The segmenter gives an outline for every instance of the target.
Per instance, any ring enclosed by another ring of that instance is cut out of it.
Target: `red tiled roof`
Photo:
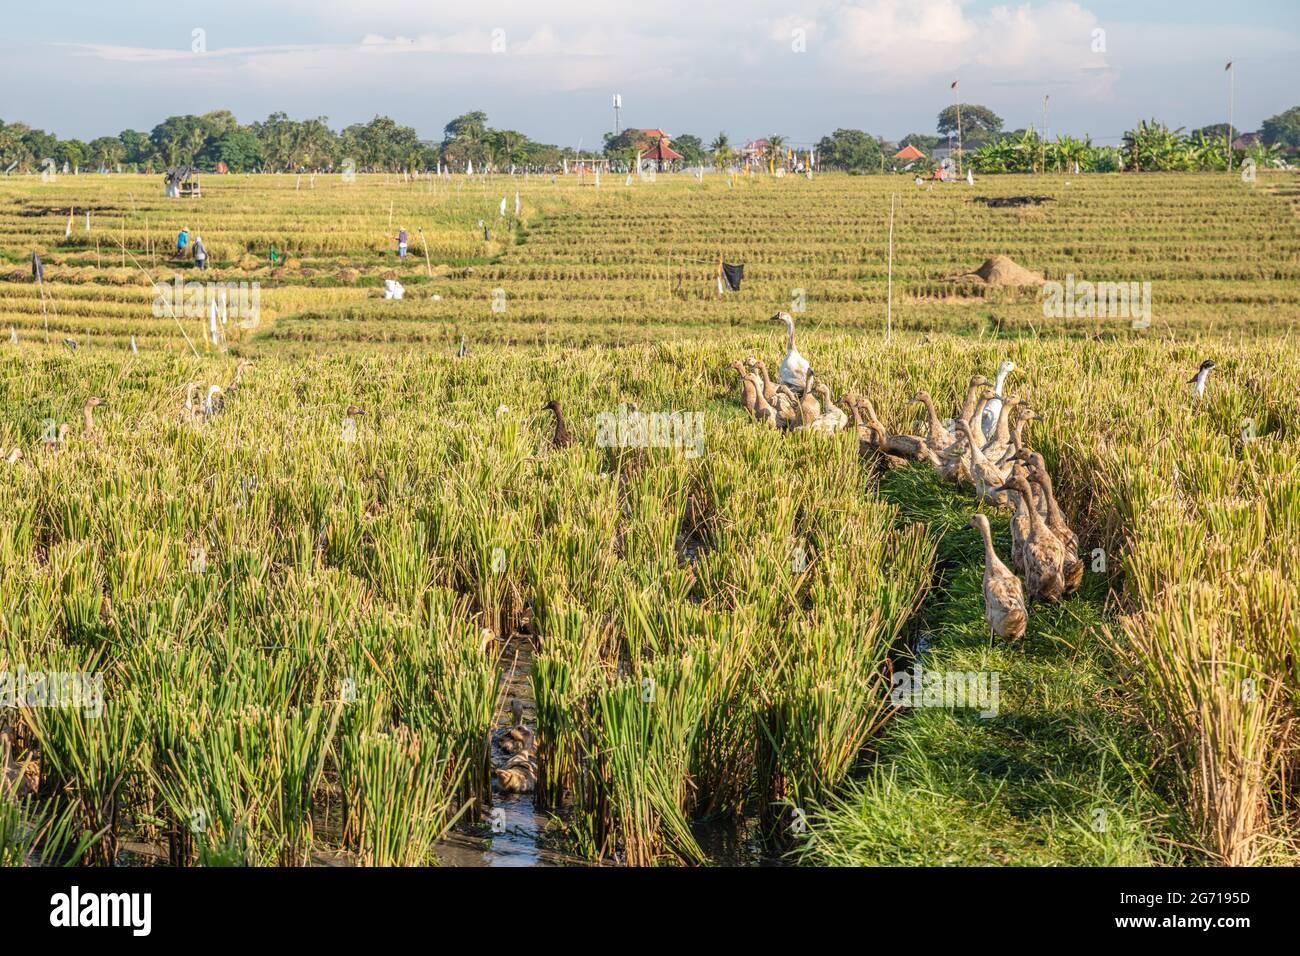
[[[909,144],[894,155],[894,159],[909,160],[923,159],[925,155],[913,145]]]
[[[651,147],[643,154],[643,158],[659,161],[670,161],[682,159],[682,155],[671,148],[665,139],[661,139],[657,144]]]

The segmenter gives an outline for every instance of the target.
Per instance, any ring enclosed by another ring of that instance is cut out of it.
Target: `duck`
[[[813,422],[812,427],[816,430],[828,432],[839,431],[847,426],[849,419],[847,414],[833,403],[829,386],[824,383],[818,383],[815,387],[816,394],[821,398],[824,410],[821,416]]]
[[[60,451],[66,442],[67,435],[70,429],[69,423],[64,423],[59,426],[57,432],[49,432],[44,435],[41,440],[43,449],[48,452],[56,452]]]
[[[777,417],[776,424],[783,429],[791,429],[803,427],[804,423],[802,406],[799,400],[787,386],[781,385],[776,388],[774,407]]]
[[[1033,496],[1026,477],[1013,474],[999,491],[1006,492],[1014,491],[1019,493],[1029,505],[1026,509],[1030,521],[1028,535],[1024,538],[1023,555],[1025,584],[1031,598],[1048,603],[1054,603],[1060,600],[1064,591],[1064,545],[1047,525],[1036,507],[1032,506]]]
[[[223,389],[218,385],[210,385],[208,389],[202,405],[202,413],[205,418],[209,418],[215,415],[224,408],[224,404]]]
[[[958,430],[953,440],[937,457],[936,471],[942,479],[959,484],[972,484],[973,480],[966,462],[967,457],[966,448],[968,443],[966,437]]]
[[[1200,399],[1204,396],[1210,372],[1217,367],[1213,360],[1208,359],[1202,362],[1197,372],[1192,378],[1188,380],[1188,384],[1194,384],[1194,395],[1196,399]]]
[[[548,410],[553,411],[555,418],[555,426],[552,441],[552,446],[557,449],[566,447],[572,444],[573,440],[564,420],[559,401],[552,399],[543,407],[543,411]]]
[[[731,367],[739,374],[741,382],[741,403],[751,419],[756,415],[757,387],[752,379],[748,376],[742,363],[738,360],[731,363]]]
[[[20,446],[15,446],[6,453],[0,448],[0,454],[2,454],[7,464],[11,466],[16,465],[18,461],[22,458],[22,450]]]
[[[822,415],[823,411],[813,389],[814,375],[810,368],[805,378],[805,387],[799,390],[787,385],[794,392],[801,395],[802,414],[805,425],[810,425]]]
[[[932,450],[938,453],[949,447],[955,440],[955,435],[945,429],[937,414],[933,400],[930,394],[923,390],[918,390],[910,400],[911,404],[919,403],[924,405],[927,415],[929,433],[927,441]]]
[[[997,425],[1003,405],[1003,390],[1006,380],[1018,368],[1013,361],[1007,360],[1001,363],[997,371],[996,378],[993,388],[994,396],[985,407],[980,420],[981,428],[985,435],[986,439],[991,438]]]
[[[999,559],[994,548],[989,522],[986,515],[978,513],[971,517],[969,524],[981,534],[984,543],[985,561],[983,585],[986,619],[993,633],[1002,639],[1017,640],[1024,637],[1027,627],[1028,614],[1020,579]]]
[[[1012,460],[1024,460],[1020,458],[1026,447],[1023,442],[1023,428],[1029,421],[1043,421],[1042,416],[1026,405],[1021,405],[1017,410],[1017,416],[1016,421],[1011,430],[1011,441],[1000,459],[995,463],[1000,468],[1008,468]]]
[[[1067,596],[1077,591],[1081,585],[1084,572],[1084,564],[1078,555],[1079,540],[1077,535],[1068,525],[1055,497],[1053,484],[1041,454],[1034,452],[1028,455],[1028,476],[1042,491],[1040,498],[1045,504],[1045,520],[1048,527],[1062,543],[1064,548],[1063,572],[1064,578],[1064,592]]]
[[[984,456],[972,426],[966,422],[959,420],[956,425],[965,438],[969,453],[967,467],[977,495],[980,499],[1004,506],[1008,503],[1006,493],[1003,489],[1007,476]]]
[[[778,374],[779,380],[801,395],[805,389],[810,371],[810,364],[798,351],[795,345],[795,325],[793,317],[787,312],[779,311],[768,320],[785,323],[788,333],[787,352],[781,363]]]
[[[766,363],[755,357],[751,357],[745,362],[751,374],[758,377],[757,384],[769,404],[774,403],[777,385],[770,378]]]
[[[956,438],[956,421],[962,421],[973,422],[979,407],[981,395],[986,388],[990,387],[992,383],[982,375],[977,374],[970,379],[962,407],[955,418],[944,423],[948,431]]]
[[[498,789],[507,793],[529,793],[534,790],[538,775],[535,757],[529,753],[518,753],[510,758],[505,767],[493,770]]]
[[[533,735],[524,725],[523,716],[523,703],[516,697],[511,704],[512,726],[500,732],[498,739],[499,745],[504,752],[508,754],[531,751],[532,747]]]
[[[981,450],[985,457],[995,464],[1003,457],[1011,443],[1011,414],[1022,401],[1019,397],[1011,396],[1004,400],[996,399],[990,399],[989,406],[996,400],[999,402],[999,411],[992,435],[987,438]]]
[[[1008,495],[1013,507],[1013,514],[1010,522],[1012,566],[1019,570],[1024,570],[1024,544],[1031,532],[1031,523],[1028,510],[1036,506],[1033,499],[1027,499],[1016,491]],[[1012,465],[1011,475],[1023,477],[1028,476],[1024,466],[1017,462]]]
[[[83,419],[83,435],[88,438],[94,434],[94,428],[93,413],[94,409],[107,404],[105,400],[96,396],[92,396],[85,401],[82,411]]]
[[[199,415],[199,410],[195,400],[196,391],[201,388],[201,384],[197,382],[189,382],[186,387],[186,398],[181,410],[181,418],[182,422],[197,422]]]
[[[225,387],[225,393],[227,397],[236,394],[241,386],[243,372],[254,365],[253,360],[241,359],[236,366],[232,381]]]

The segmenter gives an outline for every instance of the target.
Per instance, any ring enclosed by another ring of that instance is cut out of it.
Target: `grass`
[[[1094,636],[1111,618],[1105,608],[1106,582],[1090,579],[1079,597],[1053,608],[1033,607],[1029,632],[1017,646],[994,640],[984,620],[982,597],[983,553],[976,533],[965,525],[972,503],[939,484],[928,470],[913,468],[891,473],[881,487],[884,498],[897,501],[907,519],[923,520],[939,534],[939,580],[916,625],[931,644],[922,666],[931,671],[998,672],[1000,697],[997,715],[987,719],[974,710],[928,708],[900,711],[881,735],[871,769],[814,821],[811,836],[800,850],[801,861],[829,865],[1146,865],[1188,862],[1175,845],[1175,835],[1188,828],[1179,811],[1161,800],[1150,767],[1156,754],[1148,741],[1122,718],[1110,663]],[[1009,539],[1006,516],[990,518],[1003,551]]]

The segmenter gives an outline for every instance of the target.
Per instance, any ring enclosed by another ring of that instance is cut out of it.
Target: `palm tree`
[[[786,138],[778,134],[772,134],[767,137],[768,144],[764,152],[764,158],[768,161],[770,170],[774,168],[777,163],[784,161],[786,146]]]
[[[734,150],[731,148],[729,138],[725,132],[721,132],[709,146],[716,168],[721,169],[730,164],[734,158]]]

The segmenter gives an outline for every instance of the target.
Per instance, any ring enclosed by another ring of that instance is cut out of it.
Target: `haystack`
[[[990,286],[1029,286],[1040,285],[1045,281],[1044,277],[1021,266],[1005,255],[997,255],[985,261],[977,270],[946,277],[951,281],[977,282]]]

